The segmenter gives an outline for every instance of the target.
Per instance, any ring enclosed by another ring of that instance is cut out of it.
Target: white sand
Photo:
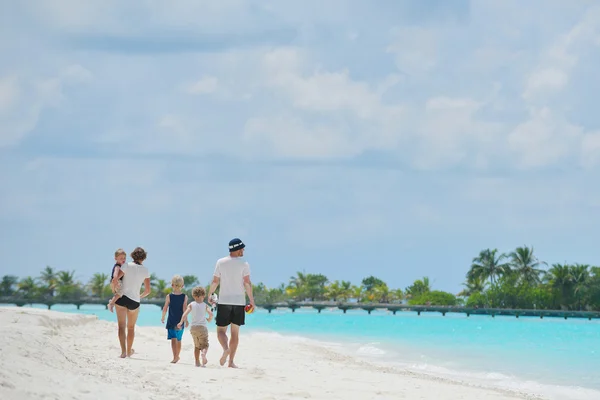
[[[236,370],[222,367],[217,363],[221,353],[214,331],[210,335],[209,365],[205,368],[195,368],[193,361],[193,344],[188,330],[184,335],[181,361],[177,364],[170,364],[171,352],[164,328],[138,328],[134,347],[136,353],[131,359],[120,359],[115,323],[98,321],[96,317],[22,308],[0,308],[0,352],[0,400],[56,399],[213,399],[345,399],[453,399],[509,399],[528,398],[523,395],[483,388],[473,387],[368,363],[339,353],[313,342],[299,342],[263,334],[242,334],[236,362],[240,368]]]

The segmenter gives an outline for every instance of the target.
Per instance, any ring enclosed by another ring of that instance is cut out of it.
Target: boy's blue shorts
[[[182,327],[183,328],[179,330],[171,329],[167,329],[168,336],[167,338],[168,340],[172,339],[176,339],[179,341],[181,341],[183,336],[184,328]]]

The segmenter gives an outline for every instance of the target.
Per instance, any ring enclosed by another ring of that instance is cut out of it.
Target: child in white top
[[[180,322],[177,326],[179,330],[185,321],[187,321],[187,316],[191,314],[190,332],[194,341],[194,345],[195,365],[204,367],[207,363],[206,354],[209,346],[208,339],[208,334],[207,323],[212,321],[213,315],[211,308],[204,302],[206,291],[204,287],[195,287],[192,291],[192,295],[194,299],[188,306],[182,317]],[[200,355],[202,355],[202,365],[200,362]],[[206,316],[206,312],[209,316],[207,320]]]

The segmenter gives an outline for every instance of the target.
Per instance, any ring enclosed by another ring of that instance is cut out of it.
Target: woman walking
[[[120,269],[122,273],[122,296],[115,302],[118,325],[118,333],[121,349],[121,358],[129,357],[135,352],[132,348],[135,336],[135,325],[139,314],[140,300],[150,294],[151,288],[149,271],[142,263],[146,260],[147,254],[143,248],[137,246],[130,255],[133,261],[122,265]],[[119,280],[121,273],[117,273],[112,280]],[[140,296],[140,290],[143,283],[144,285],[144,291]]]

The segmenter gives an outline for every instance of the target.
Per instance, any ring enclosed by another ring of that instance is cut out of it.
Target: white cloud
[[[91,73],[80,65],[71,65],[61,71],[53,77],[37,78],[25,75],[11,75],[0,79],[0,147],[8,147],[16,145],[30,132],[36,127],[41,113],[45,109],[59,106],[65,99],[64,88],[70,85],[82,83],[92,78]]]
[[[213,93],[217,90],[218,86],[218,78],[211,76],[206,76],[193,83],[187,86],[186,91],[191,94],[208,94]]]
[[[518,125],[510,134],[508,140],[511,150],[517,155],[517,164],[522,168],[543,167],[557,163],[578,152],[583,130],[582,128],[571,124],[559,116],[554,115],[547,107],[540,110],[532,110],[529,120]]]
[[[585,134],[581,143],[581,162],[583,167],[589,168],[593,168],[600,165],[600,131],[595,132],[590,132]]]
[[[416,75],[420,76],[426,73],[436,65],[438,58],[438,43],[437,30],[431,29],[427,27],[404,27],[400,28],[394,28],[391,33],[393,38],[392,43],[387,48],[387,52],[394,55],[397,68],[402,72],[409,75]]]
[[[306,126],[299,118],[288,115],[277,117],[253,118],[247,121],[244,130],[245,150],[264,157],[273,158],[303,158],[314,159],[344,157],[352,156],[358,154],[362,149],[350,140],[344,132],[335,127],[322,125]]]
[[[555,93],[559,93],[566,88],[572,73],[579,63],[579,59],[589,48],[600,29],[600,7],[594,6],[586,10],[578,22],[566,33],[561,35],[541,56],[538,66],[531,72],[524,89],[523,97],[530,102],[548,103],[546,97]]]

